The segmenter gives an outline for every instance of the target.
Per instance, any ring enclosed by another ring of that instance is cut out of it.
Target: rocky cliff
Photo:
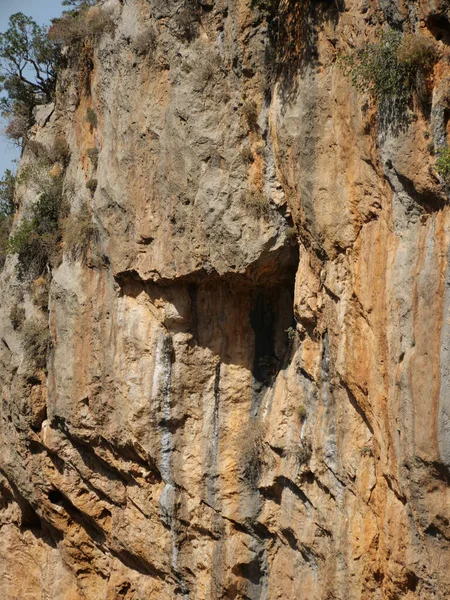
[[[449,9],[446,0],[281,0],[276,20],[249,0],[108,0],[92,11],[105,11],[113,24],[83,53],[67,47],[54,104],[40,108],[18,171],[28,173],[38,154],[65,137],[68,160],[53,159],[50,176],[62,177],[65,204],[73,219],[86,210],[94,233],[81,254],[62,246],[62,255],[39,278],[19,278],[16,255],[10,255],[1,274],[0,375],[0,587],[4,600],[229,599],[267,600],[442,599],[450,597],[450,212],[446,187],[436,170],[434,151],[446,144],[450,108]],[[428,78],[429,103],[424,109],[415,95],[399,127],[384,123],[380,109],[343,74],[338,56],[354,51],[383,26],[421,34],[434,41],[439,55]],[[18,178],[16,228],[37,197],[31,176]]]

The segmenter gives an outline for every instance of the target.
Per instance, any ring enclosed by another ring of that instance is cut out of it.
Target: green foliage
[[[93,193],[94,193],[96,189],[98,184],[98,180],[94,178],[90,178],[86,183],[86,188]]]
[[[267,199],[263,193],[259,191],[253,190],[254,191],[244,192],[242,199],[245,205],[254,216],[258,218],[266,217],[270,212],[270,207],[269,203]]]
[[[157,35],[155,29],[150,26],[143,31],[137,35],[133,43],[133,48],[137,55],[147,55],[155,51],[157,47]]]
[[[20,328],[25,320],[25,311],[24,307],[18,304],[14,304],[10,311],[10,320],[12,324],[14,331]]]
[[[86,112],[86,123],[87,121],[90,125],[92,132],[92,129],[97,127],[98,122],[97,117],[95,110],[89,107]]]
[[[63,227],[63,240],[65,252],[74,260],[80,259],[85,265],[87,261],[89,250],[98,238],[98,230],[96,226],[93,222],[86,203],[84,203],[81,207],[78,213],[71,215],[64,220]]]
[[[450,147],[446,147],[438,151],[437,155],[436,164],[436,168],[443,181],[446,185],[450,185]]]
[[[240,456],[240,461],[239,468],[241,478],[252,486],[256,486],[261,473],[262,462],[264,455],[264,450],[265,426],[263,422],[258,420],[252,419],[245,426],[235,437],[236,448]]]
[[[62,5],[65,6],[70,6],[75,8],[73,9],[82,9],[93,6],[98,3],[96,2],[99,0],[63,0]]]
[[[403,108],[409,103],[412,91],[418,87],[418,77],[425,74],[433,65],[436,58],[436,53],[433,43],[423,36],[415,34],[405,34],[392,30],[381,32],[378,42],[372,43],[367,43],[355,53],[341,58],[344,73],[350,77],[354,86],[360,91],[368,91],[382,103],[388,101],[394,101],[398,106]]]
[[[97,169],[98,163],[99,150],[96,147],[92,147],[87,150],[87,155],[88,157],[91,161],[94,168],[95,169]]]
[[[33,320],[25,322],[22,328],[23,338],[23,346],[26,359],[40,369],[46,368],[47,356],[51,341],[47,324],[43,321]]]
[[[18,255],[18,275],[21,280],[27,277],[34,278],[44,273],[47,265],[53,263],[57,255],[61,234],[59,228],[59,220],[61,205],[61,196],[57,194],[42,193],[36,202],[31,206],[30,217],[23,219],[9,240],[8,248],[9,252]]]
[[[260,10],[263,15],[267,17],[274,15],[277,11],[281,0],[252,0],[252,8],[256,8]]]
[[[8,30],[0,35],[0,91],[4,93],[0,101],[0,112],[10,123],[7,129],[7,133],[12,139],[19,140],[25,138],[27,129],[33,124],[33,109],[36,105],[52,101],[56,80],[56,71],[59,60],[59,50],[56,44],[48,38],[47,29],[36,24],[33,19],[21,13],[15,13],[10,17]]]
[[[0,268],[2,268],[6,259],[8,244],[8,240],[12,225],[13,219],[13,215],[15,211],[14,196],[16,177],[8,168],[4,174],[3,178],[0,182]]]
[[[98,40],[105,34],[113,34],[115,29],[114,21],[110,12],[102,9],[88,10],[93,4],[84,3],[79,5],[79,10],[74,10],[66,12],[61,18],[52,20],[52,25],[49,31],[49,38],[56,43],[68,46],[76,46],[82,43],[90,42]]]
[[[298,415],[301,421],[303,421],[306,419],[307,413],[306,407],[302,404],[298,406]]]
[[[3,178],[0,182],[0,218],[9,216],[13,214],[15,210],[14,199],[15,188],[16,180],[15,176],[9,168],[4,172]]]
[[[287,229],[286,227],[285,233],[286,239],[289,241],[293,241],[297,239],[297,229],[294,227],[288,227]]]
[[[244,104],[242,108],[242,112],[247,123],[249,130],[253,131],[257,130],[258,126],[258,115],[256,103],[252,101],[249,101]]]

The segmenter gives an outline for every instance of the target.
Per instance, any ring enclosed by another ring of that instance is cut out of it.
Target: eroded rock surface
[[[0,584],[2,599],[139,600],[180,598],[274,600],[450,598],[450,273],[450,212],[429,145],[443,146],[447,133],[449,15],[446,2],[338,0],[282,3],[278,42],[258,9],[246,0],[204,0],[186,21],[184,3],[173,0],[107,0],[101,8],[112,13],[116,32],[105,34],[95,47],[87,85],[81,85],[79,57],[68,54],[68,65],[61,74],[56,103],[39,114],[32,138],[48,148],[63,133],[71,149],[64,190],[74,212],[85,202],[99,233],[84,262],[67,254],[51,272],[48,309],[36,302],[36,283],[19,282],[12,255],[1,274],[0,377]],[[419,106],[399,131],[381,127],[374,107],[348,83],[336,61],[338,54],[358,46],[384,22],[436,38],[441,54],[432,78],[432,104],[424,111]],[[24,349],[23,330],[10,322],[11,307],[23,304],[27,319],[48,324],[52,340],[46,368],[36,369]],[[18,187],[19,217],[36,197],[32,187]],[[142,38],[151,31],[156,41],[142,53]],[[85,122],[88,107],[97,113],[97,126]],[[99,150],[97,168],[87,156],[93,146]],[[86,189],[86,181],[97,178],[95,193]],[[21,169],[33,159],[25,148]]]

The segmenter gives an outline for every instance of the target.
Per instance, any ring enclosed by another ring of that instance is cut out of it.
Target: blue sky
[[[41,24],[48,24],[51,18],[59,16],[62,11],[62,0],[0,0],[0,32],[5,32],[8,27],[8,23],[10,15],[17,12],[22,12],[27,15],[33,17],[35,21]],[[0,178],[6,168],[11,168],[13,159],[18,158],[20,154],[20,150],[9,140],[4,136],[0,134]],[[5,124],[0,121],[0,131],[3,131]]]

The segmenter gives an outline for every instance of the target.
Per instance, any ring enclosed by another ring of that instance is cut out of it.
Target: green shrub
[[[86,183],[86,188],[92,193],[94,193],[97,188],[98,182],[98,180],[94,178],[90,178]]]
[[[14,214],[15,210],[14,198],[16,181],[16,177],[9,168],[4,172],[3,178],[0,182],[0,217],[7,217]]]
[[[23,340],[23,347],[26,360],[34,364],[39,369],[45,368],[47,360],[47,356],[50,346],[50,336],[47,324],[43,321],[39,320],[29,320],[31,321],[26,321],[22,328]]]
[[[98,230],[93,222],[86,203],[84,203],[81,207],[78,213],[71,215],[64,220],[63,227],[63,242],[65,252],[74,260],[80,259],[85,265],[88,257],[89,250],[98,239]]]
[[[258,420],[252,419],[245,426],[240,433],[235,436],[235,442],[237,451],[240,457],[239,470],[241,478],[253,486],[256,486],[261,472],[261,465],[263,457],[264,447],[265,427],[263,422]]]
[[[363,446],[362,446],[360,450],[360,454],[362,457],[369,456],[373,456],[373,452],[371,447],[367,445]]]
[[[296,451],[295,456],[296,462],[299,467],[308,464],[311,458],[312,454],[312,445],[310,439],[302,439]]]
[[[63,135],[59,135],[55,137],[52,148],[50,152],[49,156],[52,162],[59,162],[63,165],[66,166],[70,158],[70,149],[68,143],[66,139]]]
[[[306,407],[302,404],[298,406],[298,415],[300,420],[303,421],[306,419],[307,413]]]
[[[295,327],[289,327],[286,331],[287,336],[289,341],[291,341],[295,339],[297,335],[297,331]]]
[[[18,304],[14,304],[10,311],[10,320],[12,324],[14,330],[20,329],[25,320],[25,311],[24,307]]]
[[[114,33],[115,25],[111,13],[105,10],[99,9],[89,10],[88,5],[77,11],[71,11],[64,14],[61,18],[52,20],[54,21],[49,31],[49,37],[52,41],[69,46],[74,46],[91,41],[98,41],[102,36],[106,34],[110,35]]]
[[[256,103],[252,101],[248,101],[243,105],[242,110],[245,119],[247,124],[250,131],[255,131],[258,127],[258,113]]]
[[[377,42],[373,43],[367,43],[355,53],[341,58],[341,64],[346,75],[350,76],[353,84],[360,91],[367,91],[375,96],[380,102],[395,101],[400,107],[404,107],[410,100],[412,90],[418,87],[418,76],[426,74],[432,67],[436,59],[436,53],[434,45],[429,39],[417,34],[407,34],[403,35],[399,32],[390,30],[381,33]]]
[[[17,265],[19,280],[26,277],[35,278],[44,273],[47,265],[54,264],[58,253],[61,236],[59,228],[59,220],[61,205],[61,196],[42,193],[39,198],[30,208],[30,217],[22,219],[14,234],[9,238],[8,251],[19,256]]]
[[[250,148],[249,146],[245,146],[241,149],[240,154],[242,161],[246,164],[250,164],[254,162],[254,158],[253,153]]]
[[[16,179],[15,175],[8,168],[4,174],[3,178],[0,182],[0,269],[2,268],[6,259],[8,248],[8,241],[13,221],[13,217],[15,210],[14,198]]]
[[[285,231],[285,236],[288,241],[293,241],[297,239],[297,229],[294,227],[287,227]]]
[[[44,311],[48,310],[49,290],[49,281],[45,276],[41,276],[33,281],[33,301],[34,305]]]
[[[149,27],[137,35],[133,43],[133,48],[136,54],[141,55],[147,55],[156,51],[157,45],[157,37],[155,29],[151,25]]]
[[[86,121],[90,124],[91,132],[95,127],[96,129],[98,121],[97,119],[97,115],[95,111],[91,108],[87,108],[86,115]]]
[[[439,174],[443,181],[446,185],[450,185],[450,147],[446,147],[437,151],[436,168]]]
[[[95,147],[92,147],[87,150],[87,155],[88,157],[91,161],[93,165],[94,169],[97,169],[98,163],[99,150]]]
[[[267,216],[270,212],[270,206],[268,201],[263,193],[259,191],[252,191],[244,193],[242,198],[245,205],[249,210],[255,217],[260,218]]]

